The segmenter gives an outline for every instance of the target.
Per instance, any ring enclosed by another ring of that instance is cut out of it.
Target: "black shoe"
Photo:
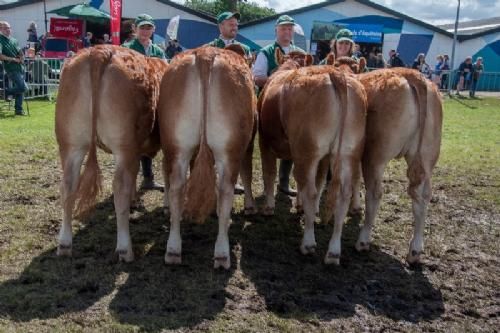
[[[20,116],[26,116],[26,113],[23,111],[17,111],[16,110],[15,115]]]
[[[10,102],[14,99],[13,95],[6,95],[5,97],[5,101]]]
[[[295,197],[297,195],[297,191],[293,189],[288,186],[287,187],[278,185],[278,191],[292,197]]]
[[[244,194],[244,187],[241,185],[237,183],[234,188],[234,194],[236,195],[240,195]]]
[[[158,190],[163,191],[164,189],[164,185],[156,182],[153,177],[145,177],[142,182],[141,185],[141,189],[148,190]]]

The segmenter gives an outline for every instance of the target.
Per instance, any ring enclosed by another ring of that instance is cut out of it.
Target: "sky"
[[[370,0],[376,3],[387,7],[428,23],[435,24],[440,24],[453,23],[455,20],[458,0]],[[500,16],[500,0],[461,0],[460,15],[460,21],[467,21]],[[324,0],[248,0],[257,4],[273,8],[278,12],[285,11],[321,2]],[[183,0],[175,0],[176,2],[183,3]]]

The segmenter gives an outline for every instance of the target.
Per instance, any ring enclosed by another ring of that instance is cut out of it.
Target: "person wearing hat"
[[[165,59],[165,55],[162,49],[158,46],[152,43],[151,38],[155,30],[155,25],[152,17],[147,14],[141,14],[135,19],[136,35],[137,37],[128,42],[123,44],[122,46],[136,51],[148,57],[155,57]],[[161,184],[155,182],[152,167],[152,158],[145,156],[141,156],[141,162],[143,177],[141,188],[146,189],[157,189],[161,190],[165,187]]]
[[[238,23],[240,18],[240,14],[236,12],[235,13],[229,12],[224,12],[217,15],[217,20],[218,26],[220,33],[219,37],[215,39],[207,45],[215,47],[224,48],[229,45],[233,44],[237,44],[241,46],[245,52],[247,57],[251,57],[251,49],[246,45],[235,40],[238,33]]]
[[[262,48],[258,54],[253,68],[254,80],[256,85],[260,88],[264,86],[268,78],[279,66],[278,61],[275,57],[275,51],[278,47],[285,55],[291,52],[301,52],[305,54],[306,52],[293,44],[292,40],[293,38],[295,22],[293,18],[287,15],[281,15],[277,20],[275,24],[276,41]],[[281,160],[279,170],[279,181],[278,190],[281,192],[291,196],[296,196],[297,192],[289,187],[289,178],[293,163],[291,160]]]
[[[24,57],[17,40],[11,37],[11,25],[6,21],[0,21],[0,61],[2,61],[6,76],[12,84],[12,88],[5,89],[5,98],[9,100],[14,97],[15,103],[14,107],[16,115],[22,116],[25,115],[23,108],[23,104],[24,94],[28,88],[25,81],[25,76]]]
[[[350,57],[358,61],[358,58],[353,54],[354,50],[354,42],[352,38],[353,34],[349,29],[343,28],[338,31],[334,39],[332,39],[330,43],[331,53],[333,53],[336,59],[343,57]],[[320,65],[326,64],[326,56],[320,63]]]

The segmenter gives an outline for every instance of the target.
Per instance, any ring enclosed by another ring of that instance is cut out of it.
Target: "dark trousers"
[[[20,114],[23,110],[22,106],[24,93],[28,88],[24,80],[24,72],[7,72],[6,74],[8,78],[12,85],[12,88],[6,88],[6,95],[13,95],[15,98],[15,112]]]
[[[289,181],[291,170],[293,166],[293,161],[291,160],[282,160],[284,159],[280,160],[279,173],[279,187],[287,189],[289,186]]]
[[[152,168],[152,158],[151,158],[147,156],[142,156],[141,159],[142,173],[144,178],[153,178],[154,176]]]

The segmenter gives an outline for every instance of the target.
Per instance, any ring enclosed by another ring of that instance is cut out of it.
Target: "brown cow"
[[[259,141],[262,157],[262,166],[266,199],[264,214],[272,214],[275,208],[273,183],[276,175],[276,158],[292,159],[294,163],[294,174],[298,188],[298,200],[302,202],[305,215],[305,227],[303,239],[300,247],[303,254],[313,253],[315,249],[314,222],[326,174],[331,163],[333,178],[328,193],[326,218],[330,219],[333,206],[335,224],[333,233],[325,259],[325,263],[339,264],[342,226],[346,215],[352,191],[352,179],[358,171],[363,147],[365,126],[366,96],[361,84],[356,80],[330,66],[316,66],[285,70],[279,70],[271,76],[266,84],[258,102],[259,120]]]
[[[116,250],[120,260],[133,261],[133,254],[129,231],[129,213],[130,203],[135,195],[135,188],[140,156],[145,155],[154,156],[160,147],[158,127],[155,121],[155,112],[158,99],[160,82],[167,65],[165,61],[154,58],[147,58],[133,50],[112,46],[100,46],[81,51],[65,65],[60,84],[56,107],[56,135],[60,153],[63,175],[61,186],[61,193],[64,210],[63,221],[59,236],[58,255],[71,255],[72,241],[72,231],[71,224],[75,201],[78,201],[77,212],[82,213],[93,205],[101,186],[101,175],[96,154],[96,145],[115,155],[116,168],[113,185],[115,207],[117,219],[117,243]],[[84,172],[79,174],[84,157],[88,154]]]
[[[362,162],[363,173],[366,189],[366,210],[365,223],[361,230],[356,246],[358,251],[368,250],[371,238],[371,232],[382,194],[382,178],[385,167],[392,158],[404,157],[408,166],[407,174],[410,183],[408,191],[413,201],[414,233],[409,248],[408,263],[418,263],[423,249],[423,235],[427,206],[431,197],[431,175],[438,158],[440,150],[442,121],[442,105],[440,96],[434,84],[423,77],[421,73],[410,69],[395,68],[378,70],[357,76],[367,92],[368,108],[366,132],[366,142]],[[359,178],[355,183],[353,199],[359,199]],[[359,202],[352,205],[359,208]]]
[[[219,223],[219,231],[214,252],[214,267],[230,268],[230,256],[228,234],[233,197],[233,191],[241,164],[251,165],[252,154],[246,149],[251,141],[254,123],[255,101],[251,71],[242,57],[231,51],[210,47],[202,47],[178,55],[172,62],[161,84],[161,95],[159,105],[159,120],[162,148],[165,156],[170,157],[164,160],[164,169],[171,214],[170,216],[171,226],[165,257],[166,264],[177,264],[181,262],[181,250],[180,222],[183,216],[194,218],[201,223],[216,206]],[[241,174],[245,191],[251,191],[251,172],[246,168],[242,168]],[[187,175],[190,159],[195,156],[195,161],[188,180]],[[245,195],[245,208],[249,204]],[[217,186],[215,168],[218,175]]]

